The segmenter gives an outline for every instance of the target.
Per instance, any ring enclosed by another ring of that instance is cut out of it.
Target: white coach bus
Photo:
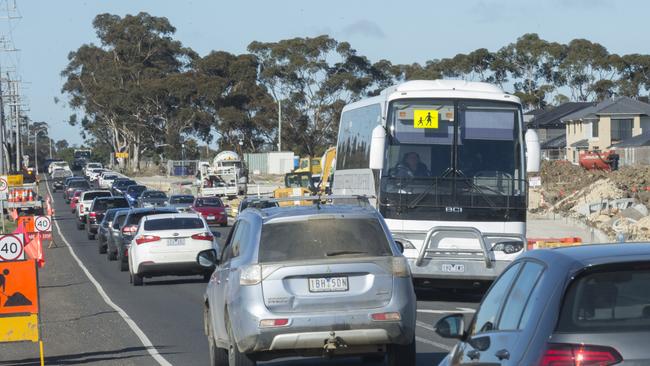
[[[404,246],[404,255],[408,258],[416,285],[426,287],[482,287],[492,281],[515,258],[525,250],[527,196],[526,165],[532,171],[539,171],[539,143],[534,130],[523,134],[522,109],[519,99],[490,84],[452,80],[410,81],[386,89],[378,96],[365,99],[345,106],[342,112],[338,136],[336,169],[333,181],[333,195],[357,194],[377,197],[372,201],[385,219],[395,239]]]

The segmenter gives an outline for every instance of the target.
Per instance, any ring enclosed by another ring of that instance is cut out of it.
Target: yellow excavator
[[[322,158],[319,159],[322,163],[320,179],[316,185],[314,181],[317,176],[307,171],[300,172],[294,171],[285,175],[285,187],[274,190],[273,197],[278,198],[295,197],[317,195],[325,195],[328,191],[328,185],[330,181],[330,177],[333,171],[333,166],[336,155],[336,147],[329,147],[326,151]],[[284,201],[279,203],[280,206],[307,205],[313,204],[313,201],[307,201],[298,200],[294,201]]]

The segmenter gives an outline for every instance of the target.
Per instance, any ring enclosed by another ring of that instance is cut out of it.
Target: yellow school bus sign
[[[437,129],[439,122],[439,114],[438,110],[414,110],[414,118],[413,122],[414,124],[414,128],[427,129]]]

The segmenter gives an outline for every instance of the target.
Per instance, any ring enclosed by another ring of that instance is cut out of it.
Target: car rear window
[[[127,216],[127,214],[125,213],[123,214],[117,214],[114,219],[113,222],[113,229],[119,229],[120,227],[124,222]]]
[[[101,197],[108,197],[112,196],[110,192],[106,191],[101,191],[103,192],[88,192],[84,194],[83,199],[85,201],[93,200],[94,198]]]
[[[147,216],[164,214],[168,214],[171,212],[167,211],[150,211],[148,212],[143,212],[130,214],[125,224],[130,225],[137,225],[141,219],[142,217]]]
[[[90,187],[88,182],[84,180],[74,180],[70,182],[69,181],[68,187],[73,188],[88,188]]]
[[[170,203],[173,204],[189,204],[193,203],[194,197],[192,196],[176,196],[170,198]]]
[[[143,197],[148,198],[165,198],[167,197],[165,193],[163,192],[155,191],[151,191],[153,192],[149,192]]]
[[[130,207],[126,199],[119,197],[121,198],[107,199],[95,200],[92,209],[94,211],[111,209],[112,208],[126,208]]]
[[[271,223],[263,226],[261,235],[258,258],[260,263],[267,262],[336,258],[352,255],[371,256],[387,256],[392,255],[386,235],[377,219],[363,218],[349,218],[318,218],[289,222]]]
[[[114,184],[117,186],[122,187],[126,187],[137,184],[136,183],[136,182],[132,180],[122,180],[124,181],[119,181]]]
[[[623,266],[601,268],[590,271],[574,280],[566,293],[557,328],[558,332],[565,333],[620,332],[645,330],[650,329],[650,290],[650,262],[640,264],[627,264]]]
[[[222,201],[218,198],[214,197],[209,197],[211,198],[203,198],[197,199],[196,204],[197,207],[222,207],[223,205]]]
[[[174,230],[191,229],[197,229],[204,228],[203,221],[199,218],[189,218],[185,217],[183,218],[167,218],[147,220],[144,224],[144,229],[148,231]]]

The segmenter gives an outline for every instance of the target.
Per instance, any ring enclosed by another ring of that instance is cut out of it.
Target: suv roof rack
[[[303,201],[313,201],[315,205],[326,204],[345,204],[336,202],[337,201],[348,201],[346,203],[351,203],[349,201],[353,201],[361,206],[365,206],[370,205],[370,199],[376,198],[375,196],[359,195],[322,195],[324,196],[315,195],[313,196],[294,196],[278,198],[270,197],[257,197],[253,200],[259,201],[274,202],[278,203],[280,202]]]

